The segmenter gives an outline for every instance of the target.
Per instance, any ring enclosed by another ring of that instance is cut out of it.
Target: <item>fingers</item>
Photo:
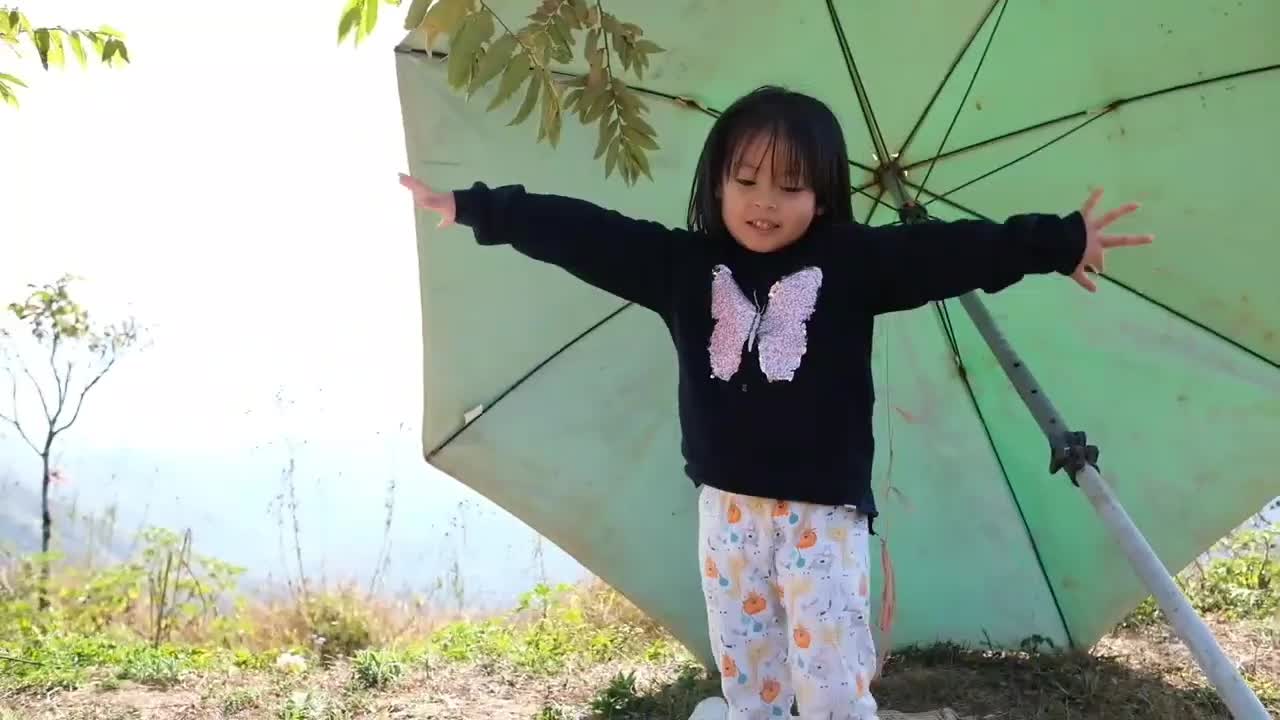
[[[1154,242],[1154,235],[1146,234],[1148,235],[1120,235],[1118,236],[1106,235],[1099,236],[1099,240],[1104,248],[1125,247],[1130,247],[1146,245]]]
[[[399,181],[401,185],[414,192],[415,195],[423,194],[428,195],[434,191],[420,180],[404,173],[399,173]]]
[[[1097,284],[1090,278],[1083,268],[1077,270],[1072,276],[1074,280],[1088,291],[1092,293],[1097,291]]]
[[[1101,228],[1106,226],[1114,222],[1118,219],[1137,210],[1141,206],[1137,203],[1129,203],[1113,210],[1109,212],[1096,222],[1094,227]]]
[[[1103,188],[1097,188],[1092,191],[1082,209],[1082,214],[1087,218],[1090,216],[1100,199],[1103,193]]]
[[[421,209],[441,211],[440,203],[435,193],[421,181],[403,173],[399,173],[399,183],[412,192],[415,207]]]

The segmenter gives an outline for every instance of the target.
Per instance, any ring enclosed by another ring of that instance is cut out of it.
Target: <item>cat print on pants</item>
[[[712,644],[721,674],[723,691],[733,720],[790,719],[793,699],[803,719],[876,720],[878,707],[868,689],[877,661],[870,624],[869,532],[866,517],[855,509],[773,500],[729,493],[703,485],[699,501],[699,555]]]

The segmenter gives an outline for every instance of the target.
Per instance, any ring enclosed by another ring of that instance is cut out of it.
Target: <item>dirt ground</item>
[[[672,663],[608,663],[548,677],[529,676],[495,665],[447,665],[414,668],[393,685],[381,690],[358,689],[346,664],[297,674],[236,672],[189,677],[173,688],[155,689],[107,680],[74,691],[0,697],[0,719],[119,720],[179,720],[222,717],[298,720],[358,718],[441,720],[542,720],[599,717],[642,717],[654,720],[684,720],[696,702],[718,691],[714,680],[687,665]],[[952,707],[961,717],[989,720],[1200,719],[1229,717],[1180,642],[1161,626],[1109,635],[1089,654],[1058,656],[966,652],[958,648],[938,647],[895,655],[873,689],[884,708],[911,713]],[[1212,623],[1216,635],[1263,697],[1274,717],[1280,717],[1280,634],[1273,628]],[[634,682],[616,682],[615,677],[634,674]]]

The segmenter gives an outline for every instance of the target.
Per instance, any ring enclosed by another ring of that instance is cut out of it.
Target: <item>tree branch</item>
[[[13,426],[18,432],[21,437],[32,450],[37,453],[42,452],[34,443],[26,433],[24,429],[21,425],[18,419],[9,417],[0,413],[0,421],[4,421]]]
[[[22,369],[35,388],[41,403],[45,416],[47,422],[51,425],[53,421],[41,384],[37,380],[24,363],[20,361]],[[15,389],[14,412],[17,413],[16,398],[16,379],[14,379]],[[11,379],[13,378],[11,370],[10,372]]]
[[[17,391],[17,382],[15,377],[11,368],[6,367],[6,371],[10,377],[12,389],[11,398],[12,398],[13,418],[0,413],[0,420],[4,420],[15,428],[23,439],[34,452],[40,453],[39,449],[26,433],[20,422],[18,414]]]
[[[17,657],[5,654],[0,654],[0,660],[17,663],[26,664],[39,667],[45,667],[44,663]]]
[[[51,348],[49,358],[49,364],[53,374],[57,391],[57,406],[56,410],[50,418],[50,429],[54,426],[60,416],[65,405],[66,395],[67,390],[62,381],[62,377],[57,366],[57,354],[60,343],[60,333],[55,329],[52,334]]]
[[[63,425],[52,430],[51,436],[55,436],[71,427],[77,419],[82,408],[84,399],[87,394],[105,375],[113,366],[118,357],[113,353],[110,359],[107,363],[89,383],[82,389],[76,402],[75,410],[71,418]]]
[[[70,390],[71,385],[74,365],[69,359],[66,363],[66,371],[64,376],[63,374],[63,385],[64,391],[60,399],[60,409],[65,405],[66,399],[66,392]]]
[[[523,52],[530,62],[543,72],[548,74],[548,70],[537,56],[533,48],[524,41],[518,33],[513,32],[510,28],[495,11],[490,8],[484,0],[480,0],[479,4],[482,12],[487,12],[503,29],[507,34],[512,36],[520,46]],[[543,29],[544,34],[547,31]]]
[[[601,0],[596,0],[596,5],[601,24],[601,31],[600,36],[604,44],[605,56],[605,70],[611,86],[614,79],[611,64],[611,49],[609,43],[609,33],[605,31],[603,27],[604,19],[606,14],[603,8]]]

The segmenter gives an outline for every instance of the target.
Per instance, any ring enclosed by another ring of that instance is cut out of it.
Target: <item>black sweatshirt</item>
[[[480,245],[508,244],[529,257],[559,266],[586,283],[655,312],[665,322],[674,343],[679,368],[678,401],[686,473],[692,481],[730,492],[773,499],[857,507],[873,518],[877,514],[870,484],[873,459],[871,346],[874,315],[918,307],[978,289],[996,293],[1030,274],[1073,273],[1085,250],[1085,228],[1079,211],[1063,217],[1041,214],[1017,215],[1002,223],[972,220],[878,227],[815,221],[804,237],[772,254],[748,251],[730,237],[712,237],[629,217],[578,199],[526,192],[522,185],[493,188],[478,183],[455,194],[458,223],[471,227]]]

